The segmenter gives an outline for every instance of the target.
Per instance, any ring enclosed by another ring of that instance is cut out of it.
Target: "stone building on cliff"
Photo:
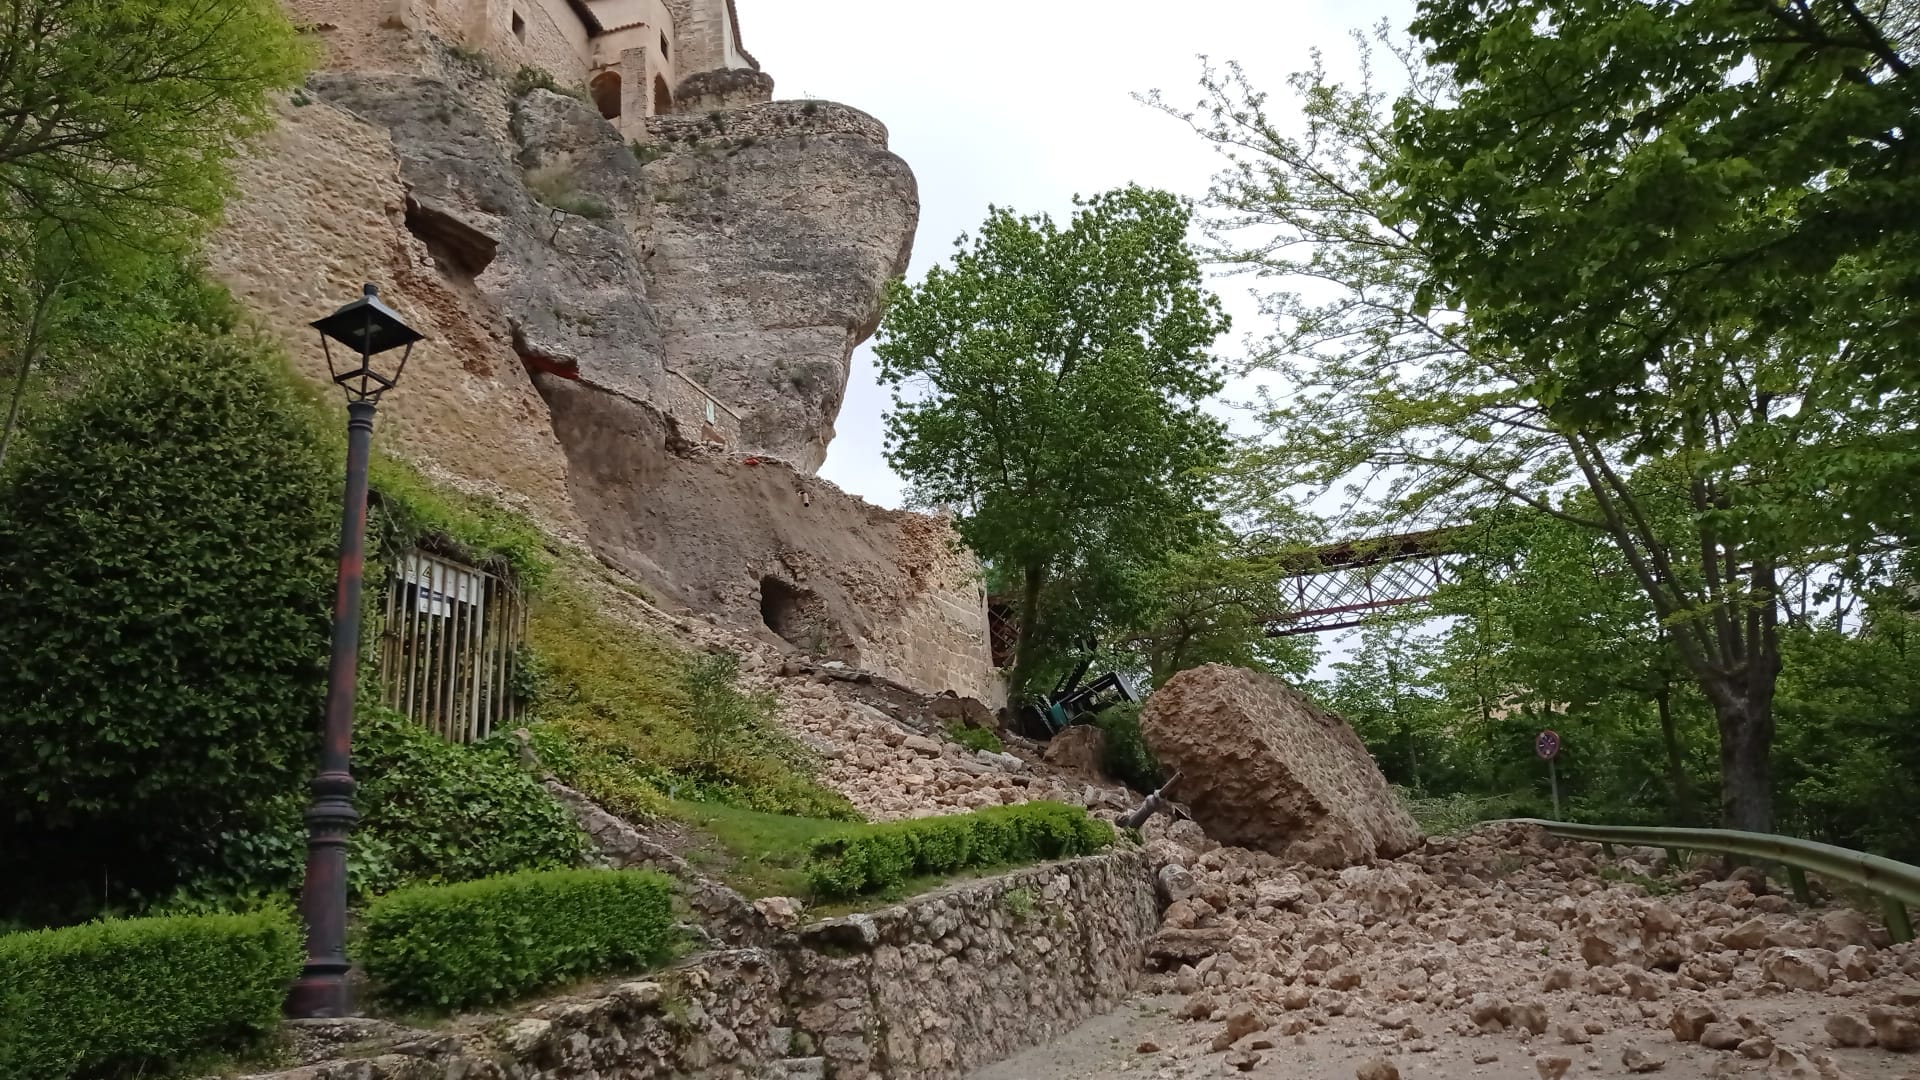
[[[323,368],[304,326],[370,281],[430,340],[414,355],[404,387],[383,402],[380,442],[442,480],[513,504],[647,587],[668,608],[701,615],[927,689],[998,698],[978,567],[943,520],[870,506],[814,476],[833,437],[854,347],[876,330],[887,284],[906,270],[919,211],[916,181],[873,116],[829,101],[771,101],[772,82],[743,47],[734,0],[282,0],[325,57],[237,178],[240,190],[209,250],[213,270],[313,375]]]
[[[773,84],[743,45],[735,0],[382,0],[362,6],[389,9],[380,15],[381,23],[425,30],[461,47],[548,72],[564,85],[586,86],[598,111],[630,139],[647,140],[645,117],[729,108],[770,100]],[[303,1],[295,6],[332,9],[347,6],[351,0],[311,3]]]

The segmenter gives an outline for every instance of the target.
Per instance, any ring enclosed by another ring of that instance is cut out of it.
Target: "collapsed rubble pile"
[[[848,669],[821,665],[806,677],[787,676],[778,681],[783,703],[782,723],[825,760],[819,780],[847,797],[869,819],[879,821],[965,812],[982,807],[1045,800],[1084,806],[1105,817],[1130,808],[1139,800],[1125,788],[1090,771],[1054,765],[1032,743],[1007,735],[1005,751],[971,750],[944,736],[947,726],[971,721],[977,726],[991,725],[992,717],[979,702],[950,696],[929,698]]]
[[[1163,1078],[1251,1070],[1285,1043],[1334,1034],[1350,1047],[1377,1047],[1380,1056],[1359,1074],[1397,1078],[1401,1066],[1531,1061],[1542,1080],[1558,1080],[1576,1064],[1611,1075],[1673,1069],[1671,1074],[1838,1078],[1856,1074],[1839,1058],[1867,1047],[1902,1053],[1920,1050],[1920,945],[1898,945],[1857,910],[1838,904],[1808,910],[1771,891],[1760,872],[1744,867],[1723,880],[1710,868],[1668,868],[1665,854],[1646,848],[1616,862],[1602,861],[1598,845],[1563,842],[1525,825],[1489,825],[1461,838],[1440,838],[1396,860],[1332,871],[1288,862],[1268,853],[1214,845],[1189,821],[1153,825],[1148,845],[1167,911],[1149,953],[1158,989],[1186,996],[1176,1012],[1193,1022],[1187,1042],[1154,1059]]]

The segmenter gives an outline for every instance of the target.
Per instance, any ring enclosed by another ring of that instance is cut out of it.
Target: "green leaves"
[[[505,1002],[572,978],[645,968],[666,959],[673,919],[671,879],[650,871],[565,870],[522,873],[447,886],[420,886],[389,894],[369,905],[352,953],[374,981],[381,998],[396,1006],[444,1011]]]
[[[805,870],[818,896],[840,898],[898,890],[909,877],[946,875],[968,868],[1016,864],[1088,854],[1110,846],[1115,837],[1111,824],[1091,818],[1083,808],[1049,802],[1036,802],[992,808],[965,814],[856,826],[813,840]]]
[[[101,921],[63,929],[0,935],[0,1076],[57,1080],[75,1075],[136,1074],[188,1065],[209,1052],[235,1048],[272,1032],[279,1022],[288,986],[300,969],[301,937],[288,911],[272,910],[261,913]]]
[[[148,355],[126,355],[115,379],[99,381],[43,418],[0,485],[0,653],[0,738],[17,751],[0,756],[0,820],[42,836],[75,829],[102,842],[83,852],[92,877],[165,875],[165,855],[295,786],[308,767],[321,697],[338,496],[324,443],[274,354],[249,341],[181,338]]]
[[[918,287],[897,286],[876,343],[882,379],[895,389],[895,406],[887,417],[888,460],[909,482],[915,503],[956,507],[958,527],[970,546],[1030,597],[1021,621],[1023,674],[1035,660],[1032,647],[1067,610],[1055,602],[1041,612],[1040,592],[1048,582],[1145,561],[1195,531],[1205,518],[1209,471],[1225,454],[1224,426],[1200,407],[1221,385],[1221,370],[1207,351],[1229,321],[1201,286],[1198,263],[1185,242],[1190,208],[1169,193],[1128,187],[1081,201],[1068,227],[994,207],[976,237],[963,238],[950,266],[935,266]],[[1072,638],[1099,624],[1100,613],[1083,611],[1060,638]]]

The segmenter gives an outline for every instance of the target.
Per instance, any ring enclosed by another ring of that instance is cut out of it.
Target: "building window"
[[[660,49],[663,60],[671,60],[669,42],[667,37],[663,31],[660,36]]]
[[[527,31],[525,20],[516,10],[511,16],[511,30],[516,39],[523,43],[526,41]]]
[[[617,71],[604,71],[594,77],[590,85],[590,90],[593,100],[603,117],[609,120],[618,119],[622,114],[622,79]]]

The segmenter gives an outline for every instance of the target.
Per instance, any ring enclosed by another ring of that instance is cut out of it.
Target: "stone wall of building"
[[[420,73],[433,70],[441,41],[490,57],[495,65],[509,73],[524,65],[546,71],[562,84],[584,86],[594,52],[585,26],[564,0],[281,0],[291,17],[325,46],[324,67],[336,71]]]
[[[901,600],[899,617],[872,628],[862,667],[905,684],[952,691],[996,707],[1005,703],[1005,688],[991,657],[984,581],[977,557],[963,546],[948,519],[913,515],[899,519],[904,547],[913,557],[904,565],[916,589]]]
[[[649,978],[620,982],[506,1017],[462,1018],[447,1028],[426,1031],[381,1024],[322,1022],[294,1039],[308,1063],[249,1080],[606,1080],[636,1076],[672,1076],[693,1080],[949,1080],[1052,1038],[1123,1001],[1140,981],[1146,944],[1159,922],[1147,856],[1125,850],[957,884],[884,910],[808,925],[769,946],[705,953]]]

